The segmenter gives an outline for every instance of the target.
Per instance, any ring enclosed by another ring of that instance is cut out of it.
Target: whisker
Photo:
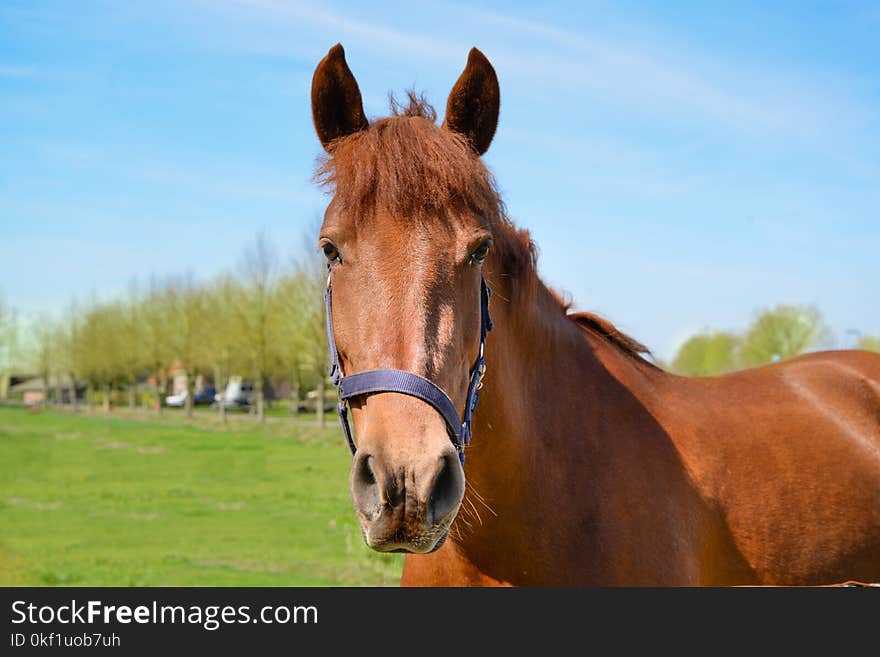
[[[475,488],[471,483],[468,487],[470,492],[477,500],[481,504],[490,512],[493,516],[498,517],[498,513],[491,507],[485,499]],[[466,481],[466,485],[470,484]]]
[[[468,496],[464,499],[470,506],[475,516],[480,525],[483,526],[483,522],[481,517],[473,503]]]

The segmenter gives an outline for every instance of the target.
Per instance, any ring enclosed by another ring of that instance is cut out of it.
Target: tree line
[[[265,418],[268,386],[289,383],[291,408],[295,413],[304,390],[318,389],[317,413],[321,421],[328,356],[324,328],[323,288],[326,275],[322,260],[310,247],[289,263],[282,264],[268,237],[260,235],[246,248],[237,269],[198,283],[191,274],[163,279],[153,277],[144,287],[133,283],[125,294],[111,301],[72,302],[58,317],[40,316],[27,327],[27,340],[22,341],[16,315],[0,301],[0,371],[7,376],[13,369],[26,370],[42,378],[47,397],[59,402],[61,381],[83,382],[88,403],[98,397],[108,411],[112,399],[123,399],[132,407],[146,400],[160,413],[172,379],[172,366],[185,373],[187,394],[184,402],[187,414],[192,415],[195,382],[198,377],[213,381],[217,389],[222,391],[232,375],[254,382],[254,410],[261,420]],[[152,389],[143,390],[148,380]]]
[[[759,312],[749,327],[742,333],[706,330],[697,333],[684,342],[678,350],[670,365],[670,369],[676,373],[693,376],[710,376],[790,358],[815,348],[828,344],[831,340],[831,333],[818,309],[808,306],[783,304]],[[860,336],[854,348],[880,352],[880,338],[856,333]]]
[[[132,406],[148,403],[160,414],[171,383],[172,364],[185,373],[187,394],[184,402],[187,414],[192,415],[195,382],[198,377],[212,381],[222,391],[232,375],[254,382],[254,410],[261,420],[265,418],[268,388],[287,383],[292,412],[296,412],[305,391],[317,391],[316,411],[322,422],[328,360],[324,321],[323,292],[326,274],[323,261],[309,244],[296,259],[283,264],[266,235],[260,235],[246,247],[237,269],[199,283],[190,275],[150,280],[145,286],[131,285],[127,293],[109,301],[73,302],[57,317],[41,315],[22,332],[17,314],[0,300],[0,398],[5,398],[10,373],[15,370],[33,373],[42,379],[47,398],[61,401],[61,381],[84,383],[87,403],[99,399],[108,412],[112,399]],[[816,307],[781,305],[761,311],[743,333],[703,330],[684,342],[669,365],[659,363],[677,373],[694,376],[709,376],[788,358],[830,342],[830,332]],[[856,348],[880,351],[880,337],[859,335]],[[149,381],[152,389],[145,392],[144,383]]]

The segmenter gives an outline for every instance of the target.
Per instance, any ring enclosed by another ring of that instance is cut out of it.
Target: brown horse
[[[499,92],[495,71],[476,48],[448,100],[444,124],[437,126],[435,110],[413,94],[405,107],[392,102],[393,116],[369,122],[364,114],[358,86],[337,44],[319,64],[312,80],[312,111],[317,132],[326,152],[316,178],[333,191],[319,240],[330,265],[334,330],[344,373],[390,367],[419,374],[443,388],[461,412],[479,343],[481,274],[493,289],[491,311],[495,326],[486,345],[488,368],[464,469],[459,463],[441,414],[422,400],[392,391],[353,398],[351,411],[358,445],[351,472],[351,492],[366,543],[378,551],[407,551],[403,585],[632,585],[825,584],[854,579],[880,581],[880,355],[854,351],[815,354],[714,378],[684,378],[662,371],[643,357],[645,348],[593,314],[573,314],[537,276],[530,236],[511,225],[481,156],[490,145],[498,120]]]

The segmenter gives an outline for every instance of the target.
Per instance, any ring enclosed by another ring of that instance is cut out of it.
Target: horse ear
[[[335,44],[318,65],[313,76],[311,90],[312,115],[316,131],[323,147],[327,149],[332,141],[367,128],[368,123],[363,110],[361,94],[357,83],[346,62],[344,50],[341,44]]]
[[[500,91],[496,74],[490,62],[479,49],[471,48],[466,67],[454,86],[448,99],[444,124],[447,128],[466,136],[477,153],[481,155],[487,151],[494,135],[498,121],[500,102]]]

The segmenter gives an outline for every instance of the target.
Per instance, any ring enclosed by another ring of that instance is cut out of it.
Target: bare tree
[[[265,233],[260,233],[246,249],[240,265],[243,287],[239,292],[235,306],[238,323],[238,334],[242,340],[241,346],[248,373],[253,378],[257,416],[261,422],[265,420],[265,384],[270,373],[271,366],[275,360],[273,350],[276,344],[277,332],[277,318],[273,305],[278,276],[277,254]]]
[[[169,341],[174,354],[184,371],[186,378],[186,396],[184,402],[187,417],[192,417],[195,381],[199,374],[204,374],[207,369],[208,355],[208,346],[206,337],[208,322],[206,315],[207,295],[204,289],[196,285],[191,275],[185,277],[168,287],[167,293],[169,326]]]
[[[292,273],[287,273],[280,279],[276,289],[276,298],[275,305],[279,323],[279,341],[277,353],[280,360],[280,368],[290,385],[289,408],[291,415],[295,417],[299,410],[299,402],[303,384],[304,366],[299,331],[302,292],[299,277]]]
[[[105,414],[111,412],[113,392],[128,378],[128,358],[126,354],[129,348],[126,338],[127,310],[124,303],[120,302],[95,304],[84,313],[81,338],[85,349],[84,363],[86,375],[93,387],[100,387],[102,394],[102,407]]]
[[[6,399],[11,375],[15,362],[18,339],[18,320],[16,312],[0,299],[0,399]]]
[[[156,397],[156,411],[161,415],[164,399],[164,393],[167,382],[167,371],[170,350],[169,346],[168,315],[165,294],[165,288],[153,277],[148,292],[141,303],[141,318],[144,338],[145,360],[154,378],[154,390]]]
[[[293,260],[291,270],[281,279],[278,289],[276,306],[281,320],[282,337],[279,354],[284,368],[291,380],[291,408],[298,407],[299,388],[305,384],[317,389],[316,409],[318,423],[324,424],[325,389],[328,360],[325,326],[323,292],[326,281],[326,266],[315,246],[315,236],[318,232],[319,222],[315,221],[304,233],[301,245]]]
[[[63,314],[58,326],[59,344],[59,372],[66,374],[70,381],[70,392],[69,401],[75,412],[78,406],[77,391],[77,385],[83,370],[83,366],[82,317],[78,304],[74,299]]]
[[[57,336],[50,316],[43,312],[32,320],[29,333],[31,334],[33,355],[32,361],[37,373],[43,382],[44,395],[42,405],[46,405],[50,398],[50,381],[55,368],[56,346],[55,341]]]
[[[132,409],[136,406],[137,398],[137,387],[139,375],[146,367],[149,360],[144,350],[146,327],[143,320],[144,312],[144,301],[134,281],[129,286],[128,296],[119,304],[121,338],[123,349],[119,352],[122,360],[120,364],[123,371],[127,393],[128,408]]]
[[[325,312],[323,294],[326,283],[326,271],[322,261],[316,258],[312,250],[297,264],[296,272],[300,290],[299,309],[297,328],[298,338],[297,343],[301,351],[301,361],[315,383],[317,392],[316,409],[318,422],[321,426],[325,425],[324,407],[326,402],[326,383],[329,358],[326,335]]]
[[[213,280],[205,295],[205,317],[206,324],[205,339],[207,355],[206,360],[212,368],[215,387],[218,393],[218,412],[222,421],[226,423],[226,405],[225,392],[234,367],[241,365],[238,358],[240,341],[236,333],[239,324],[236,307],[240,292],[239,287],[230,275],[222,275]]]

